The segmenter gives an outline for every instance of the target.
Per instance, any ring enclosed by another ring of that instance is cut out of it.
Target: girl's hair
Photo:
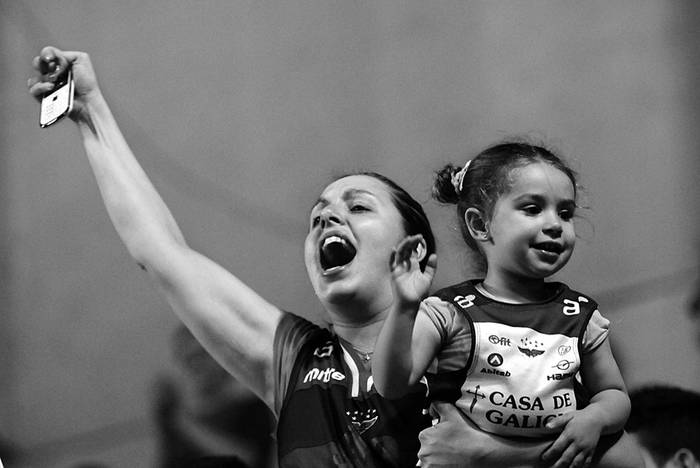
[[[420,265],[424,270],[428,257],[436,251],[436,244],[434,235],[427,216],[421,204],[417,201],[405,190],[391,179],[378,173],[369,171],[363,171],[345,175],[361,175],[374,178],[385,184],[388,188],[393,202],[400,214],[403,220],[403,226],[407,235],[421,234],[425,240],[426,246],[426,254]]]
[[[460,174],[463,169],[450,163],[437,172],[432,190],[433,199],[445,204],[456,204],[462,236],[467,245],[478,252],[477,244],[469,233],[464,217],[466,210],[471,207],[477,208],[487,220],[491,218],[497,199],[509,190],[513,180],[513,170],[535,163],[546,163],[561,171],[571,180],[574,190],[574,198],[577,194],[576,173],[554,151],[539,145],[520,140],[516,141],[508,141],[494,145],[482,151],[468,163],[467,170]]]

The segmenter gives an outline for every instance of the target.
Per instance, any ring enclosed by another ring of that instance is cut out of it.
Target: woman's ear
[[[418,262],[420,262],[424,259],[427,254],[427,245],[425,240],[421,234],[420,239],[416,246],[415,246],[413,254]]]
[[[673,466],[684,468],[695,468],[700,467],[700,460],[694,456],[693,452],[686,448],[681,448],[676,452],[672,458],[673,463],[675,463]]]
[[[478,209],[474,207],[470,207],[465,211],[464,218],[465,223],[472,237],[477,241],[485,241],[489,239],[488,228],[488,224],[482,212]]]

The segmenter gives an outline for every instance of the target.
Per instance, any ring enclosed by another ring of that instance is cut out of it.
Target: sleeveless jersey
[[[313,327],[294,361],[280,411],[277,433],[280,468],[313,468],[348,467],[367,468],[416,467],[419,446],[418,433],[430,425],[430,419],[423,410],[427,405],[427,388],[425,383],[414,385],[406,396],[396,400],[388,400],[381,397],[373,386],[369,362],[361,358],[351,346],[343,344],[337,335],[328,330],[316,326],[298,317],[293,317],[296,321],[305,323],[306,328]]]
[[[471,331],[471,351],[465,366],[455,371],[429,375],[431,399],[455,402],[465,414],[483,430],[505,436],[544,437],[551,436],[556,432],[545,428],[545,424],[556,416],[576,409],[577,400],[575,392],[580,386],[576,380],[581,360],[581,342],[591,316],[597,309],[597,303],[590,298],[559,283],[554,298],[542,303],[512,304],[499,302],[480,293],[475,287],[478,281],[472,280],[442,289],[434,294],[465,315]]]

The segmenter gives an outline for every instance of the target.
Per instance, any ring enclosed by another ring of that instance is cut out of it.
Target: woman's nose
[[[320,217],[321,219],[321,224],[324,228],[330,225],[339,224],[341,223],[341,218],[334,210],[329,207],[327,207],[322,210]]]

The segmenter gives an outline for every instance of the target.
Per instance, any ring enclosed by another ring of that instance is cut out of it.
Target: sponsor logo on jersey
[[[487,363],[493,367],[498,367],[502,365],[504,361],[503,357],[501,354],[495,353],[491,353],[487,358]]]
[[[552,419],[562,414],[561,411],[569,411],[576,405],[571,393],[564,393],[552,395],[551,399],[537,396],[512,394],[502,391],[492,391],[486,396],[487,402],[491,408],[485,411],[484,416],[490,423],[508,427],[523,429],[541,429]]]
[[[552,367],[559,369],[557,370],[565,371],[569,369],[574,362],[575,361],[571,361],[564,359],[563,359],[553,366]]]
[[[480,373],[487,374],[497,375],[505,377],[510,377],[511,375],[512,374],[508,371],[504,371],[496,369],[481,368]]]
[[[331,380],[340,381],[344,380],[346,376],[332,367],[321,370],[317,368],[314,368],[307,372],[303,380],[303,383],[307,383],[312,381],[316,381],[326,383],[330,382]]]
[[[555,373],[557,374],[552,374],[547,376],[547,380],[549,381],[553,380],[557,381],[566,379],[571,377],[575,374],[573,373]]]
[[[491,344],[509,347],[511,346],[511,342],[509,338],[497,336],[498,335],[490,335],[488,339]]]
[[[539,356],[545,353],[545,349],[542,349],[544,345],[540,342],[526,337],[520,340],[521,344],[518,349],[521,353],[531,358]]]

